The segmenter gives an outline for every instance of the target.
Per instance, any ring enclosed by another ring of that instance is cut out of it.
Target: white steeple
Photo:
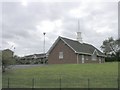
[[[78,26],[77,37],[77,41],[81,43],[83,43],[81,34],[80,29],[80,23],[78,19]]]
[[[77,41],[81,43],[83,43],[81,35],[81,32],[77,32]]]

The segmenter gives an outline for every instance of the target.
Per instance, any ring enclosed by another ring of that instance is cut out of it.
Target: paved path
[[[17,69],[22,68],[20,69],[24,68],[23,69],[25,68],[36,67],[44,66],[47,66],[47,64],[39,64],[35,65],[17,65],[9,66],[13,69]]]

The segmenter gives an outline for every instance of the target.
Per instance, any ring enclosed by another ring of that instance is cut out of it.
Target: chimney
[[[77,32],[77,41],[81,43],[83,43],[81,35],[81,32]]]

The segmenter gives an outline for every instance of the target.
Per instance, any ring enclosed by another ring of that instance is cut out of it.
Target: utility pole
[[[78,18],[78,32],[80,32],[80,20]]]
[[[44,55],[45,53],[45,35],[46,33],[45,32],[43,33],[44,37],[44,41],[43,50]]]
[[[15,55],[15,48],[16,50],[15,46],[13,51],[14,53],[14,57]]]

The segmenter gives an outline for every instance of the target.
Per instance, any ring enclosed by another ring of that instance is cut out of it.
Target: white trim
[[[95,50],[97,49],[95,49],[92,55],[92,61],[96,61],[97,60],[98,52]]]
[[[92,55],[94,54],[85,53],[81,52],[76,52],[75,50],[75,53],[81,54]],[[105,55],[96,55],[99,56],[105,57]]]
[[[97,55],[99,55],[96,49],[95,49],[93,53],[93,55],[96,51]]]
[[[83,54],[92,55],[92,54],[80,52],[76,52],[74,53]]]
[[[60,39],[68,46],[75,52],[76,52],[72,47],[59,36],[58,38],[54,43],[47,53],[48,55],[54,47],[58,42]]]
[[[60,39],[60,35],[50,48],[47,53],[49,56],[49,54],[51,51],[53,49]]]

